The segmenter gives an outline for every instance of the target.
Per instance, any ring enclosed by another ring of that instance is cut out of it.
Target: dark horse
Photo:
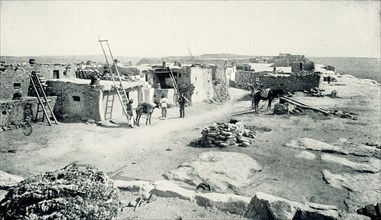
[[[262,97],[261,94],[262,91],[256,92],[253,97],[252,102],[252,106],[255,110],[256,112],[258,109],[258,105],[261,99],[262,100],[268,100],[268,105],[267,109],[270,110],[272,101],[273,99],[284,95],[285,94],[284,90],[280,89],[270,89],[267,95],[267,97]]]
[[[140,127],[140,119],[143,113],[146,113],[147,115],[146,121],[146,125],[149,123],[151,126],[151,120],[152,114],[155,108],[159,108],[159,103],[157,102],[152,103],[148,102],[142,102],[144,103],[139,103],[139,104],[135,111],[136,111],[136,120],[135,120],[138,127]]]

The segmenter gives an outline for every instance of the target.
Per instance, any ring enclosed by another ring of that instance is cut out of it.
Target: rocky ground
[[[330,94],[333,89],[337,91],[337,99],[328,96],[314,97],[304,93],[296,93],[293,98],[310,105],[330,110],[353,113],[358,119],[345,118],[332,114],[326,116],[318,112],[306,111],[297,115],[274,115],[264,107],[257,113],[245,114],[234,117],[256,133],[249,147],[230,146],[209,148],[197,147],[190,143],[202,137],[201,133],[204,128],[215,122],[225,122],[232,118],[233,114],[250,109],[251,101],[236,101],[249,92],[230,88],[231,100],[222,104],[199,103],[186,109],[186,119],[180,119],[177,107],[169,110],[169,120],[161,120],[158,109],[154,112],[152,125],[129,129],[122,120],[100,126],[83,123],[62,123],[58,126],[50,127],[44,124],[33,124],[33,133],[29,136],[24,136],[21,130],[17,130],[0,133],[0,170],[25,177],[42,172],[59,169],[76,160],[91,164],[108,173],[119,173],[114,179],[156,181],[167,178],[189,190],[195,190],[197,183],[203,181],[208,183],[216,193],[224,193],[237,194],[251,199],[258,192],[264,193],[257,196],[270,195],[294,201],[298,204],[316,203],[335,206],[339,210],[354,212],[360,207],[381,201],[380,184],[380,130],[380,86],[372,81],[343,76],[338,82],[322,85],[323,94]],[[158,196],[155,201],[145,204],[133,211],[133,207],[126,207],[120,215],[121,219],[163,218],[182,219],[198,219],[203,218],[226,219],[242,218],[242,215],[232,214],[213,207],[205,207],[200,199],[193,202],[175,197],[166,198]],[[139,196],[138,192],[122,191],[122,200],[127,204]]]

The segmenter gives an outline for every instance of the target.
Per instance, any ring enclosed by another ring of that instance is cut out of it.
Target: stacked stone
[[[202,130],[201,135],[202,133],[202,137],[200,140],[200,145],[203,147],[225,147],[234,146],[249,147],[252,142],[253,141],[245,137],[254,138],[254,132],[250,130],[244,128],[244,124],[241,122],[234,123],[236,124],[230,123],[214,123],[206,128]]]

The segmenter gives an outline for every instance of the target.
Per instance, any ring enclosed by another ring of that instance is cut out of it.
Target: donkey
[[[267,109],[270,110],[271,108],[271,104],[273,99],[281,96],[285,95],[285,94],[284,90],[280,89],[276,89],[272,90],[273,89],[268,89],[266,97],[263,97],[261,94],[264,90],[259,91],[255,93],[255,94],[253,97],[252,103],[254,103],[254,107],[255,111],[257,111],[260,100],[268,100],[268,105]]]
[[[146,122],[146,126],[147,125],[149,121],[150,126],[151,124],[151,120],[152,114],[155,108],[159,108],[159,104],[157,102],[153,103],[149,102],[141,102],[143,103],[139,103],[138,106],[135,111],[136,111],[136,125],[139,126],[140,126],[140,124],[139,122],[142,114],[145,113],[147,114]]]

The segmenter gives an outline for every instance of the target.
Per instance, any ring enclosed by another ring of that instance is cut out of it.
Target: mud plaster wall
[[[37,111],[38,99],[34,97],[27,97],[20,100],[16,100],[0,101],[0,131],[10,130],[18,128],[24,124],[27,117],[31,117],[32,121],[34,121]],[[53,109],[56,102],[56,97],[48,97],[49,103]],[[41,119],[43,114],[41,111],[39,114],[39,119]]]
[[[101,114],[101,120],[107,120],[124,117],[124,112],[116,91],[114,90],[105,90],[107,91],[102,91],[102,104],[101,111],[100,116]],[[133,108],[136,108],[138,105],[138,103],[143,102],[144,98],[144,91],[143,87],[137,87],[130,89],[126,89],[129,99],[133,99]],[[110,106],[113,105],[111,114],[109,114],[111,109],[110,107],[106,109],[107,105]],[[111,102],[106,102],[113,99],[115,101]]]
[[[321,76],[318,74],[299,75],[283,76],[270,76],[259,73],[250,72],[246,71],[237,71],[236,76],[236,86],[239,88],[247,88],[247,84],[256,84],[260,83],[264,85],[265,88],[282,89],[288,92],[308,90],[312,88],[319,87],[321,82]]]
[[[212,99],[214,96],[214,91],[212,83],[212,69],[210,68],[206,68],[198,67],[199,66],[190,68],[190,81],[195,87],[194,92],[191,98],[191,102],[193,103],[197,102],[201,102],[205,100]]]
[[[101,86],[95,87],[85,84],[80,84],[55,80],[47,80],[47,95],[57,96],[57,102],[54,109],[56,116],[62,120],[80,120],[84,118],[90,118],[99,121],[102,119],[101,113],[102,103],[102,95]]]

